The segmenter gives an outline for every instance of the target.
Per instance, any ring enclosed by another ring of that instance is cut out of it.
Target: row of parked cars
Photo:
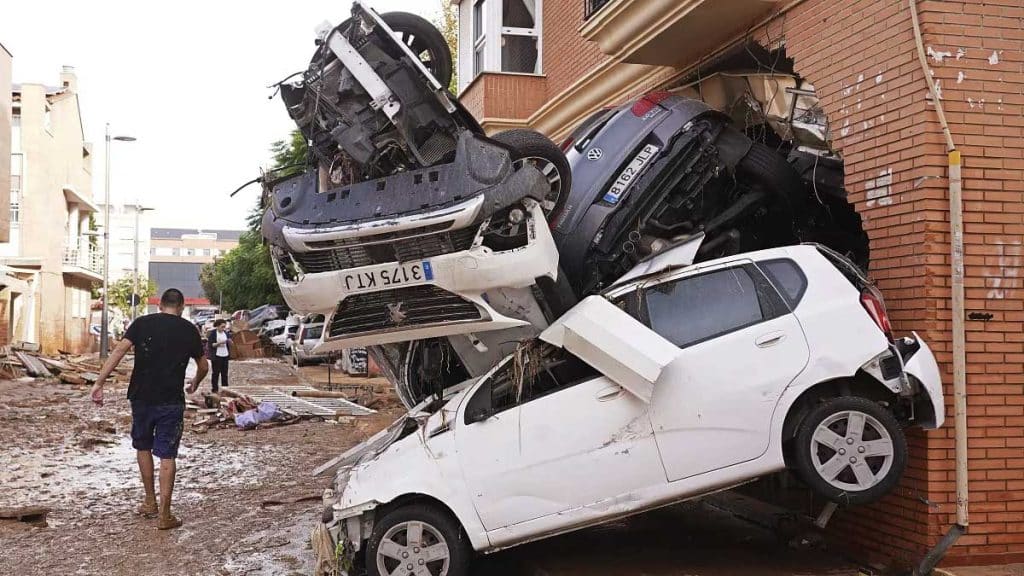
[[[843,190],[822,190],[798,168],[808,151],[780,151],[753,140],[704,103],[662,92],[594,113],[560,147],[533,130],[511,130],[488,136],[448,90],[452,56],[435,27],[408,13],[378,14],[358,0],[348,21],[319,31],[315,55],[298,80],[280,86],[288,112],[311,144],[308,171],[265,184],[262,232],[271,250],[279,286],[292,309],[325,317],[318,353],[365,345],[410,410],[405,418],[327,465],[336,475],[315,537],[326,544],[325,562],[350,573],[464,576],[472,553],[492,551],[689,499],[790,468],[817,493],[845,505],[873,502],[897,485],[907,461],[906,426],[939,427],[944,419],[941,383],[933,354],[919,336],[894,336],[882,296],[863,272],[868,262],[867,238]]]
[[[229,330],[238,327],[256,331],[262,337],[267,339],[283,354],[289,355],[296,366],[327,361],[332,359],[336,356],[328,352],[318,352],[314,350],[321,341],[324,324],[324,316],[319,314],[301,314],[292,312],[287,306],[265,305],[252,310],[239,310],[230,315],[220,313],[214,309],[199,310],[193,313],[191,319],[202,333],[207,333],[213,329],[214,320],[221,319],[229,321]]]

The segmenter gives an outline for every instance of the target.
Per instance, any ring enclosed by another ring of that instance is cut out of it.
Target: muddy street
[[[0,507],[42,506],[50,509],[45,527],[0,520],[0,547],[6,552],[0,573],[25,575],[74,574],[146,575],[182,574],[309,574],[313,565],[307,537],[320,511],[319,497],[328,478],[311,479],[307,471],[390,423],[402,410],[390,402],[375,415],[341,421],[305,421],[288,426],[242,432],[229,428],[196,432],[187,423],[180,456],[175,498],[176,512],[186,522],[181,529],[167,532],[156,531],[155,522],[132,513],[143,495],[129,438],[130,416],[123,383],[109,391],[105,407],[96,409],[87,399],[87,388],[42,381],[3,381],[0,390]],[[751,574],[854,574],[853,568],[828,554],[788,550],[769,533],[708,505],[687,504],[489,556],[477,562],[474,574],[548,576],[644,574],[649,576]],[[235,362],[232,373],[238,385],[290,385],[327,380],[323,367],[304,367],[301,380],[289,365],[273,360]]]

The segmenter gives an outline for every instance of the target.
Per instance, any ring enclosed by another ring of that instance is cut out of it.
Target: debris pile
[[[235,426],[241,430],[249,430],[257,428],[268,428],[291,424],[305,419],[338,420],[375,413],[375,411],[350,401],[342,393],[322,391],[308,386],[245,386],[241,387],[222,388],[219,393],[195,393],[187,397],[186,408],[194,417],[192,424],[194,430],[202,432],[212,427],[226,427]]]
[[[256,332],[252,330],[247,329],[233,332],[232,334],[231,359],[240,359],[268,358],[276,356],[275,348],[268,338],[262,337]]]
[[[14,379],[23,377],[53,379],[63,383],[79,386],[92,386],[98,378],[102,363],[96,354],[74,355],[62,352],[56,357],[42,355],[37,344],[19,343],[13,346],[0,349],[0,377]],[[131,370],[131,358],[130,354],[127,361],[114,370],[110,378],[111,383],[116,383],[119,377],[127,377]]]

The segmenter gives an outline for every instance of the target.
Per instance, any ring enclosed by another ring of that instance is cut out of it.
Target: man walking
[[[162,530],[177,528],[183,523],[171,514],[170,506],[176,472],[176,458],[182,433],[185,402],[183,384],[190,357],[197,362],[197,374],[188,384],[189,393],[194,392],[208,371],[208,365],[203,353],[202,340],[194,325],[181,317],[184,307],[184,296],[178,289],[168,289],[162,294],[159,313],[139,317],[130,326],[103,366],[91,393],[92,399],[97,405],[103,405],[103,389],[106,379],[133,345],[135,350],[135,362],[127,395],[132,407],[132,438],[145,492],[144,501],[137,511],[148,518],[159,514],[158,528]],[[154,453],[160,460],[160,497],[158,510],[154,487]]]

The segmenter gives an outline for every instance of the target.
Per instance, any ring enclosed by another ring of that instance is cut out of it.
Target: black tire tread
[[[553,163],[561,178],[562,191],[555,206],[549,213],[558,214],[570,194],[572,181],[571,167],[560,147],[547,137],[539,132],[528,129],[508,129],[494,134],[491,138],[509,147],[514,151],[513,160],[531,157],[543,158]]]
[[[404,12],[388,12],[380,15],[382,20],[397,33],[404,31],[412,32],[416,36],[424,40],[428,45],[430,51],[436,54],[439,58],[432,72],[437,80],[446,90],[449,86],[453,75],[453,60],[450,47],[439,30],[427,20],[415,14]]]

